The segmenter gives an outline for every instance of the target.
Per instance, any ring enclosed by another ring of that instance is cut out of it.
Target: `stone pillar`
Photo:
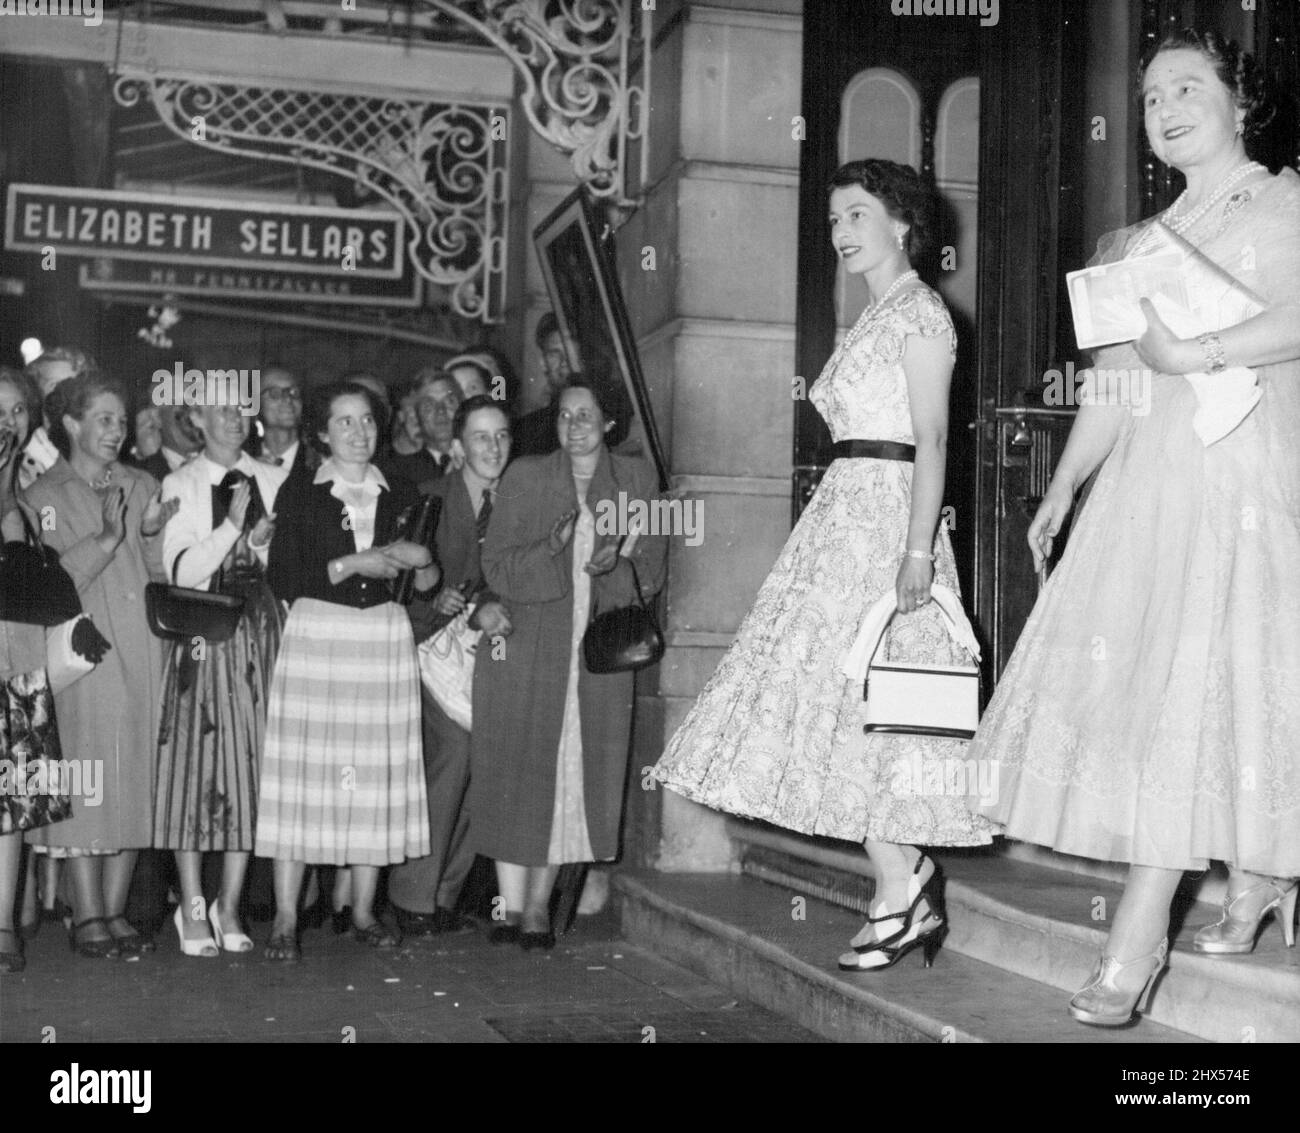
[[[618,265],[651,396],[668,453],[674,488],[701,504],[702,537],[696,547],[673,538],[667,599],[667,654],[658,672],[658,690],[639,685],[636,737],[628,806],[627,861],[671,870],[726,871],[733,857],[722,816],[662,790],[645,790],[644,776],[721,658],[789,532],[799,144],[792,120],[800,111],[802,18],[798,0],[722,0],[711,4],[661,2],[654,13],[650,121],[651,165],[646,185],[628,187],[645,201],[617,235]]]

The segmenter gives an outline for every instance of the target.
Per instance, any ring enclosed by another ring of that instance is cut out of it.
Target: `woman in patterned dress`
[[[0,621],[0,973],[19,973],[25,966],[21,940],[13,920],[24,832],[62,821],[73,813],[69,795],[52,792],[45,772],[50,762],[62,760],[55,720],[53,698],[47,677],[45,632],[40,626]],[[0,366],[0,535],[6,541],[24,541],[28,536],[19,508],[18,475],[24,447],[40,414],[40,395],[33,382],[19,371]]]
[[[830,236],[847,271],[863,276],[873,300],[809,391],[838,445],[851,440],[895,442],[894,457],[851,456],[834,460],[765,582],[729,650],[657,765],[657,777],[671,789],[702,804],[811,834],[864,842],[876,876],[876,903],[840,966],[855,969],[885,968],[921,943],[930,957],[944,927],[930,889],[937,867],[918,845],[981,845],[991,841],[992,824],[968,811],[961,793],[939,789],[946,761],[964,759],[964,741],[917,736],[865,735],[862,686],[840,670],[870,607],[885,592],[896,594],[898,612],[888,638],[889,659],[955,665],[965,660],[929,598],[932,582],[959,589],[949,538],[938,522],[944,487],[948,397],[956,343],[951,320],[939,296],[920,282],[909,261],[923,251],[932,204],[928,189],[910,167],[875,159],[848,163],[835,174],[830,190]],[[914,464],[895,450],[915,445]]]
[[[176,852],[183,901],[173,916],[183,954],[215,958],[221,950],[246,953],[254,945],[239,925],[238,912],[257,820],[258,776],[266,714],[266,695],[281,633],[282,612],[264,578],[277,494],[286,477],[284,470],[254,459],[243,450],[251,420],[212,378],[201,406],[190,409],[190,419],[203,436],[204,452],[164,478],[163,497],[180,503],[163,532],[163,561],[168,578],[181,587],[220,590],[245,597],[245,604],[233,637],[220,643],[197,639],[172,641],[165,656],[154,823],[154,846]],[[205,850],[224,854],[220,896],[206,904],[201,888],[201,861]]]

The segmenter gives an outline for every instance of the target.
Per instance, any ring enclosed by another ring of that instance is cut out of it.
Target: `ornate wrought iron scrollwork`
[[[453,311],[489,322],[502,317],[507,212],[506,151],[510,108],[502,104],[448,103],[281,88],[269,89],[176,76],[126,73],[115,79],[114,98],[128,108],[147,98],[163,125],[185,140],[223,153],[320,169],[346,178],[364,195],[369,192],[392,204],[408,220],[412,234],[408,248],[414,268],[425,278],[448,289]]]
[[[509,58],[522,78],[521,107],[536,133],[570,155],[575,175],[597,196],[625,200],[625,166],[628,140],[642,137],[641,123],[629,120],[634,106],[639,120],[645,111],[645,91],[629,82],[629,57],[635,22],[631,14],[636,0],[453,0],[423,0],[430,6],[470,28]],[[642,67],[646,64],[650,45],[641,43]]]

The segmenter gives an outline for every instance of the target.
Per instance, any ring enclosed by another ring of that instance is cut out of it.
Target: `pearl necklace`
[[[906,283],[919,277],[915,270],[909,270],[898,277],[883,294],[870,310],[870,314],[873,315],[881,310],[892,296]]]
[[[1164,223],[1174,231],[1180,234],[1188,230],[1213,208],[1216,203],[1231,189],[1251,173],[1263,167],[1258,162],[1248,161],[1238,167],[1220,183],[1213,193],[1185,217],[1176,217],[1176,214],[1186,199],[1187,190],[1184,191],[1165,214]]]
[[[855,344],[865,335],[867,327],[871,321],[885,306],[888,302],[906,283],[919,277],[915,270],[910,270],[900,275],[886,290],[877,301],[864,311],[842,345],[841,349],[847,349]]]

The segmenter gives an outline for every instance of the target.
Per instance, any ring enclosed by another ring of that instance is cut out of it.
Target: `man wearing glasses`
[[[311,445],[304,443],[301,432],[303,405],[302,392],[296,377],[285,369],[273,367],[262,371],[260,387],[260,408],[261,438],[255,442],[254,454],[265,462],[285,468],[291,478],[315,471],[320,459]]]

